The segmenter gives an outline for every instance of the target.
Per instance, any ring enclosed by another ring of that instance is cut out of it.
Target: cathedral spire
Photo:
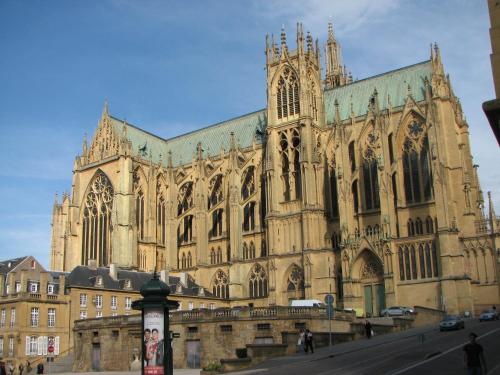
[[[350,83],[349,77],[347,74],[347,69],[343,66],[342,61],[340,46],[334,37],[333,25],[330,21],[328,25],[328,35],[327,42],[325,46],[325,53],[326,75],[324,83],[325,85],[325,89],[329,89]]]
[[[85,131],[82,147],[82,156],[87,156],[88,150],[87,138],[87,134]]]
[[[489,211],[489,215],[490,225],[492,233],[495,233],[497,229],[497,220],[493,202],[492,198],[491,193],[492,192],[488,191],[488,199]]]

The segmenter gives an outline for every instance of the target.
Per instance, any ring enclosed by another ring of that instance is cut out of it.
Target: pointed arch
[[[89,183],[82,208],[82,237],[81,260],[82,264],[87,265],[89,259],[95,260],[99,266],[107,266],[112,260],[111,237],[111,232],[112,226],[111,219],[114,195],[114,190],[111,182],[104,172],[98,169]]]
[[[215,273],[212,278],[211,285],[212,292],[216,297],[224,299],[229,299],[229,277],[222,269],[218,269]]]
[[[260,298],[267,297],[268,293],[268,279],[267,274],[265,270],[261,265],[257,263],[252,268],[249,274],[248,280],[249,292],[249,298]]]
[[[289,300],[294,299],[300,299],[304,298],[305,294],[304,270],[296,264],[294,263],[290,265],[285,275],[284,285],[286,285],[287,296]]]

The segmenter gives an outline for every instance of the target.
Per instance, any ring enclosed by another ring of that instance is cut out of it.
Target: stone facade
[[[106,104],[90,146],[85,138],[81,155],[75,158],[71,191],[54,203],[51,258],[51,269],[66,270],[91,262],[147,271],[169,269],[174,274],[185,271],[201,285],[234,305],[250,304],[254,306],[287,305],[292,298],[322,299],[326,293],[334,294],[336,307],[351,307],[376,316],[385,305],[419,305],[459,312],[499,303],[498,262],[499,221],[489,200],[489,215],[484,214],[484,200],[470,150],[469,128],[442,63],[438,46],[431,46],[430,60],[355,82],[340,60],[340,49],[330,24],[325,50],[326,76],[321,76],[320,47],[298,24],[295,50],[289,49],[284,30],[279,44],[268,38],[266,48],[268,108],[171,139],[162,139],[111,115]]]
[[[27,256],[0,262],[0,358],[15,365],[29,361],[34,364],[38,361],[44,361],[49,354],[48,347],[51,342],[54,348],[53,356],[65,356],[72,345],[70,338],[68,327],[70,305],[68,296],[64,294],[65,286],[65,275],[57,272],[47,272],[39,262],[31,256]]]

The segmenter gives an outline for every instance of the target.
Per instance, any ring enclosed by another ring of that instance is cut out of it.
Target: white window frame
[[[117,296],[112,295],[111,298],[111,308],[112,310],[116,310],[117,308]]]
[[[101,295],[96,295],[95,298],[95,305],[97,309],[101,309],[103,305],[103,296]]]
[[[80,310],[80,320],[88,319],[87,318],[87,311],[85,310]]]
[[[131,310],[132,301],[131,297],[125,297],[125,310]]]
[[[10,323],[10,327],[14,327],[15,326],[16,318],[16,308],[14,307],[11,308]]]
[[[3,355],[4,345],[4,340],[3,336],[0,336],[0,357],[1,357],[5,356]]]
[[[188,310],[193,310],[194,306],[194,303],[190,301],[188,303]]]
[[[6,284],[6,294],[9,295],[10,293],[10,285],[8,284]]]
[[[16,282],[15,285],[15,289],[16,293],[22,292],[21,291],[21,284],[20,282]]]
[[[38,291],[38,284],[34,282],[31,282],[30,285],[30,293],[37,293]]]
[[[31,308],[30,323],[31,323],[30,326],[33,327],[38,327],[39,325],[39,308],[37,307],[33,307]]]
[[[96,318],[102,318],[103,316],[102,310],[97,310],[96,313]]]
[[[0,323],[0,327],[4,327],[5,326],[6,318],[6,308],[2,308],[1,311]]]
[[[54,295],[55,286],[52,284],[48,284],[47,289],[47,293],[52,295],[53,293]]]
[[[111,316],[112,315],[114,317],[118,315],[118,314],[116,311],[112,312]]]
[[[39,354],[38,353],[38,337],[36,336],[29,336],[29,350],[28,355],[32,355],[31,356]]]
[[[87,294],[85,293],[80,293],[80,307],[87,307]]]
[[[48,308],[48,315],[47,326],[50,327],[55,327],[56,325],[56,309],[54,308]]]

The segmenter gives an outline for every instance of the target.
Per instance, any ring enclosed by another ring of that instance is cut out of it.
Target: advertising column
[[[165,352],[164,319],[164,309],[161,307],[156,307],[152,308],[144,308],[144,315],[143,349],[144,357],[144,375],[164,375]]]

